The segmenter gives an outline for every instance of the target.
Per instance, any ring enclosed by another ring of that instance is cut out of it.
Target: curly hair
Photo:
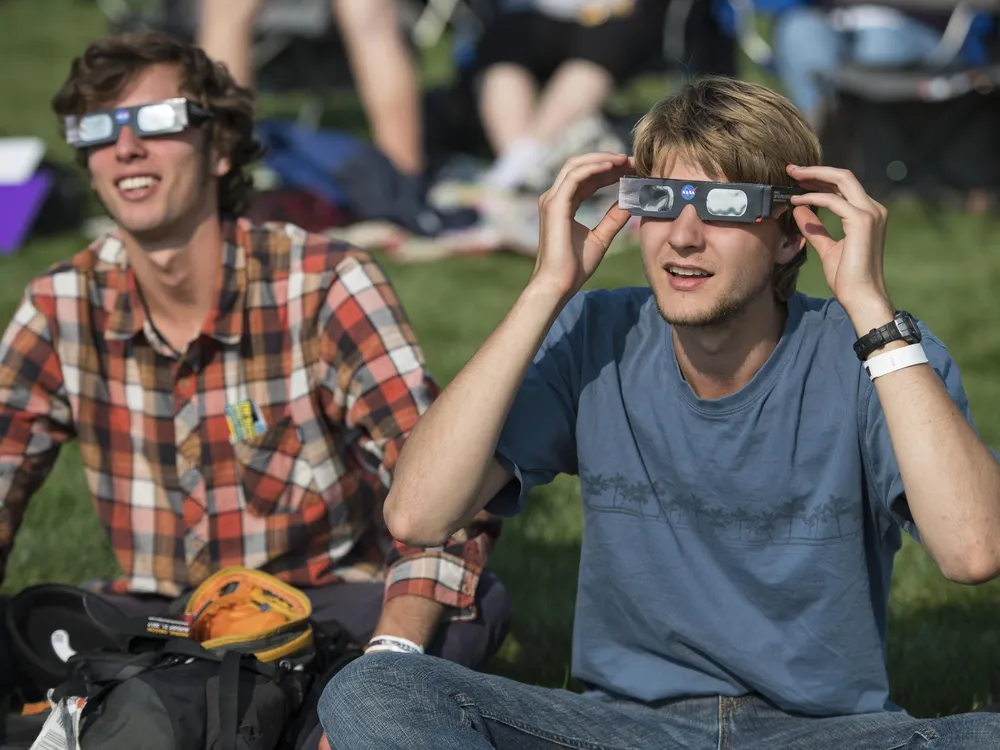
[[[671,150],[697,164],[708,174],[723,175],[728,181],[793,186],[793,181],[784,168],[790,163],[805,166],[820,165],[822,156],[819,140],[807,122],[789,100],[765,86],[722,76],[705,76],[656,104],[638,123],[633,133],[633,147],[637,172],[642,176],[651,176],[663,167]],[[775,266],[772,279],[775,296],[782,302],[794,295],[799,270],[807,256],[804,248],[790,262]],[[777,219],[784,233],[794,235],[800,234],[790,210]]]
[[[53,98],[52,105],[63,129],[65,116],[77,116],[110,105],[142,71],[153,65],[174,65],[180,70],[183,94],[214,114],[206,124],[210,131],[210,140],[220,155],[230,159],[232,169],[220,179],[218,189],[219,213],[225,216],[237,216],[248,209],[253,186],[247,167],[264,152],[254,135],[255,98],[252,91],[237,84],[223,64],[213,62],[201,48],[159,32],[140,31],[115,34],[96,40],[73,62],[67,79]],[[86,167],[87,149],[78,151],[78,161]]]

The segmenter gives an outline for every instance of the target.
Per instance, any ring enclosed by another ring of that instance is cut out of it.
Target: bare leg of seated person
[[[399,170],[408,174],[420,174],[424,167],[420,93],[415,61],[410,53],[391,0],[331,0],[339,32],[344,42],[356,87],[372,133],[373,141]],[[199,44],[212,59],[225,64],[237,82],[246,87],[254,86],[252,51],[254,22],[262,0],[201,0],[198,36]]]
[[[485,71],[481,100],[481,116],[498,158],[484,180],[493,187],[514,188],[555,141],[575,122],[599,111],[612,90],[613,78],[606,70],[594,63],[583,60],[568,60],[559,66],[536,102],[532,100],[535,87],[528,86],[525,79],[531,81],[531,74],[526,70],[510,64],[498,64]]]
[[[494,154],[507,155],[519,141],[528,139],[533,123],[537,106],[538,88],[534,77],[530,71],[517,64],[504,62],[490,66],[484,73],[479,100],[480,115],[488,142]]]
[[[612,91],[613,79],[606,69],[590,61],[571,59],[561,65],[547,85],[539,102],[531,134],[541,142],[551,144],[573,123],[599,111]]]
[[[253,25],[262,0],[241,0],[237,3],[230,0],[201,0],[198,27],[198,43],[210,58],[224,64],[238,84],[247,87],[253,87],[253,70],[252,55]]]
[[[404,173],[418,175],[425,169],[420,92],[416,63],[408,47],[392,0],[333,0],[333,7],[342,38],[346,47],[355,82],[376,146]]]

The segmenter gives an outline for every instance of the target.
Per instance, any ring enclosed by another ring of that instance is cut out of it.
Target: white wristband
[[[917,343],[877,355],[865,361],[863,365],[872,381],[877,378],[898,370],[915,365],[928,363],[928,359],[921,345]]]
[[[386,635],[380,635],[372,638],[365,649],[365,653],[376,651],[391,651],[409,653],[424,654],[424,648],[410,640],[404,638]]]

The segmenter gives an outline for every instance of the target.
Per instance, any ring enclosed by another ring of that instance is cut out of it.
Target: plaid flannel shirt
[[[386,276],[367,253],[284,224],[253,225],[244,218],[227,225],[217,302],[199,337],[180,355],[164,342],[147,317],[121,242],[112,234],[33,281],[0,344],[0,579],[26,504],[52,467],[63,442],[78,438],[88,487],[124,575],[110,584],[111,591],[178,596],[221,567],[235,565],[263,569],[300,588],[342,582],[386,581],[386,600],[405,593],[428,597],[447,605],[450,619],[472,619],[479,577],[499,530],[498,521],[483,515],[439,549],[409,549],[391,540],[382,521],[382,504],[402,442],[437,393],[409,323]],[[254,437],[232,443],[224,407],[249,399],[268,426]]]

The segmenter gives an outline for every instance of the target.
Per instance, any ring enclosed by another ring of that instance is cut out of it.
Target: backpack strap
[[[171,655],[184,656],[218,662],[222,662],[222,654],[207,650],[197,642],[184,638],[175,638],[164,644],[159,653],[163,655]]]
[[[303,748],[306,740],[310,739],[318,722],[318,702],[328,682],[345,666],[363,653],[363,646],[355,641],[344,627],[338,621],[312,621],[317,658],[310,666],[309,671],[313,674],[299,711],[286,730],[284,747]]]
[[[261,675],[273,681],[280,682],[283,670],[272,665],[260,662],[253,654],[231,650],[220,653],[208,650],[195,642],[184,639],[176,639],[164,645],[160,653],[166,655],[175,655],[208,660],[220,664],[217,711],[219,718],[220,740],[220,750],[237,750],[241,685],[240,674],[242,670],[248,670]]]
[[[228,651],[222,657],[219,678],[218,701],[218,712],[220,724],[220,750],[236,750],[236,741],[239,717],[239,708],[240,672],[245,655],[235,651]]]
[[[158,661],[157,652],[148,652],[131,655],[122,654],[118,652],[99,651],[95,653],[75,655],[69,659],[73,672],[70,678],[61,683],[53,689],[52,700],[57,703],[68,697],[85,697],[90,698],[105,692],[104,688],[116,685],[149,669]]]
[[[208,650],[196,642],[187,639],[177,638],[165,644],[159,652],[159,654],[184,656],[206,660],[224,664],[224,659],[232,653],[241,657],[240,668],[248,669],[274,681],[280,681],[283,670],[279,667],[261,662],[251,653],[245,653],[231,650],[227,651]]]

